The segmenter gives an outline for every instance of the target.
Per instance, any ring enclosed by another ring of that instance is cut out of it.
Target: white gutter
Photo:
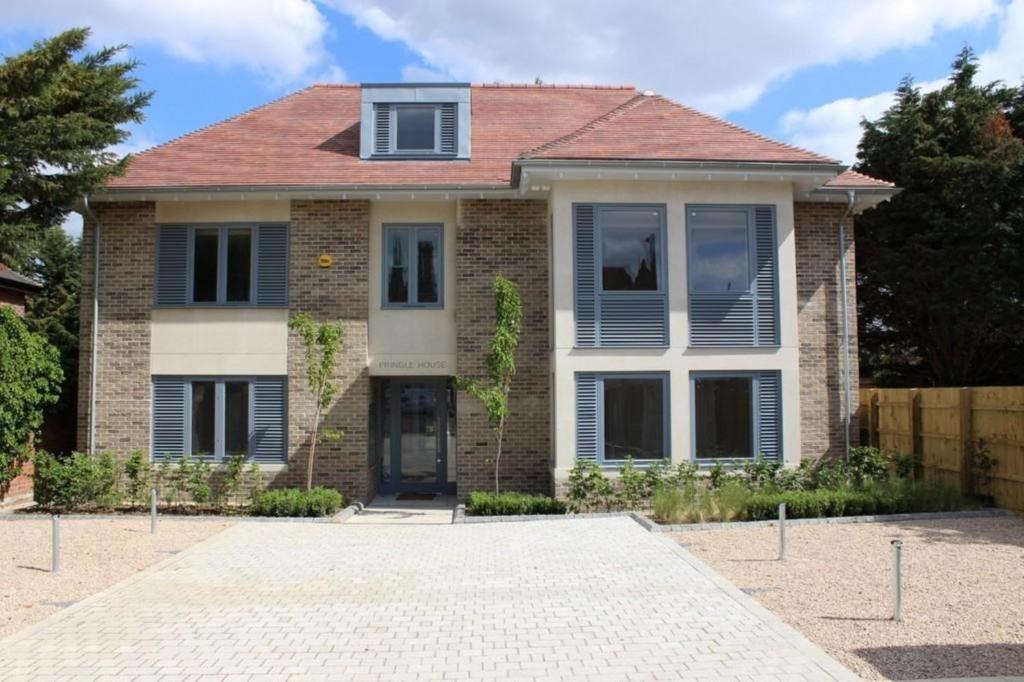
[[[847,461],[850,456],[851,432],[851,417],[852,399],[849,333],[849,311],[847,281],[845,224],[853,210],[856,198],[856,190],[850,188],[847,192],[848,205],[839,221],[838,231],[842,321],[842,350],[843,390],[844,394],[841,407],[844,430],[844,456]]]
[[[89,195],[85,194],[83,198],[83,212],[93,223],[95,227],[94,237],[92,299],[93,314],[92,318],[90,364],[89,415],[89,429],[88,452],[91,456],[95,453],[96,419],[96,395],[98,347],[99,307],[100,240],[100,221],[91,208],[89,202]]]

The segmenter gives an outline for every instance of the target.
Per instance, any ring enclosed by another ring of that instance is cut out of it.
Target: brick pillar
[[[370,394],[367,361],[368,340],[367,321],[369,305],[369,201],[311,201],[302,200],[291,203],[290,270],[290,305],[292,310],[309,312],[317,321],[341,321],[345,325],[343,346],[337,365],[338,394],[334,404],[320,428],[344,431],[341,443],[318,443],[313,483],[340,489],[348,499],[365,500],[374,495],[376,478],[370,464],[368,435]],[[304,485],[312,416],[316,406],[306,380],[302,341],[295,332],[289,332],[288,352],[289,470],[287,476],[276,480],[293,485]],[[318,268],[317,259],[320,254],[331,254],[334,263],[328,268]]]
[[[517,357],[517,372],[510,397],[510,413],[503,448],[501,480],[503,489],[551,494],[549,326],[547,204],[542,201],[514,200],[463,200],[460,204],[456,235],[456,321],[458,373],[476,378],[485,377],[484,360],[494,325],[494,306],[491,283],[498,273],[514,281],[520,288],[524,311],[522,334]],[[493,457],[496,440],[486,421],[486,414],[479,401],[465,393],[459,393],[457,409],[457,482],[460,499],[474,490],[493,490]]]
[[[800,395],[802,446],[802,457],[814,459],[824,456],[842,456],[844,443],[842,413],[843,390],[842,343],[842,303],[839,262],[838,223],[846,204],[801,202],[794,205],[794,226],[797,268],[799,349],[800,353]],[[859,434],[855,414],[858,397],[858,366],[854,229],[852,216],[846,227],[846,256],[851,385],[851,442],[856,443]]]
[[[101,224],[100,253],[99,319],[96,411],[96,452],[110,451],[122,457],[139,448],[148,453],[150,444],[150,331],[155,250],[155,204],[150,202],[96,204],[94,210]],[[93,221],[85,219],[81,244],[82,251],[78,417],[78,448],[83,451],[89,446],[90,356],[92,347],[93,289],[93,258],[96,230]]]

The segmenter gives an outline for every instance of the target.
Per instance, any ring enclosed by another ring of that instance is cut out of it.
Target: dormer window
[[[401,156],[440,155],[454,156],[457,150],[457,103],[423,104],[407,104],[377,103],[374,107],[374,155],[397,155]]]
[[[468,159],[470,149],[470,87],[464,84],[362,85],[361,158],[423,158]]]

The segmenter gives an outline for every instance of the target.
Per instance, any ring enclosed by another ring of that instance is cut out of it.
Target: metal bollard
[[[786,561],[786,503],[779,503],[779,510],[779,561]]]
[[[60,537],[60,515],[56,513],[52,515],[52,559],[51,574],[60,574],[60,552],[61,548]]]
[[[151,490],[151,534],[155,534],[157,527],[157,499],[158,495],[157,488],[153,487]]]
[[[893,619],[899,623],[903,623],[903,592],[902,569],[902,540],[892,540],[891,544],[893,548],[893,570],[894,592],[894,612]]]

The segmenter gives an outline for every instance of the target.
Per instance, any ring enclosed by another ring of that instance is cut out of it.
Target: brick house
[[[235,451],[256,459],[276,484],[298,484],[304,476],[312,400],[305,382],[300,341],[286,326],[291,310],[345,322],[345,342],[338,370],[340,394],[325,423],[346,437],[318,448],[315,479],[362,500],[384,492],[458,493],[491,487],[493,440],[479,402],[452,389],[453,375],[480,376],[494,317],[490,283],[499,272],[520,285],[525,316],[501,478],[508,489],[556,492],[579,457],[613,469],[626,459],[738,463],[759,456],[789,463],[844,452],[857,380],[852,215],[893,195],[892,185],[847,170],[834,160],[766,138],[651,93],[623,87],[432,84],[313,85],[312,87],[140,154],[125,173],[85,203],[79,447],[122,454],[141,448],[156,458],[189,454],[218,460]],[[98,327],[93,355],[94,294]]]
[[[13,270],[4,264],[0,262],[0,306],[11,306],[17,315],[24,316],[28,296],[41,290],[43,286],[34,280],[24,276]],[[0,501],[10,501],[30,496],[32,491],[32,475],[34,471],[32,462],[27,462],[22,469],[22,473],[9,482],[6,486],[0,486]]]

